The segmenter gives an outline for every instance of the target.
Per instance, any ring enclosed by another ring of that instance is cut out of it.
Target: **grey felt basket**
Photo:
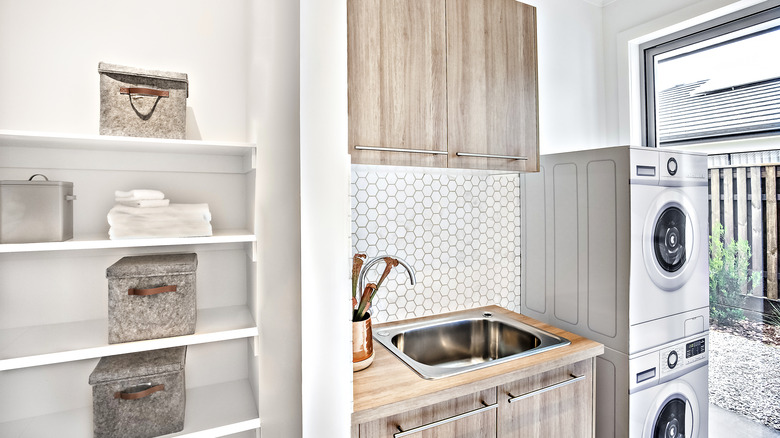
[[[112,356],[102,358],[89,377],[89,382],[92,386],[93,398],[93,430],[95,438],[148,438],[181,431],[184,425],[185,405],[185,373],[186,347],[175,347],[166,349]]]
[[[124,257],[107,269],[106,274],[108,281],[108,324],[109,344],[192,334],[195,330],[197,316],[196,283],[197,255],[193,253],[186,254],[166,254]]]
[[[188,96],[188,80],[186,74],[121,66],[100,62],[98,68],[100,79],[100,134],[104,135],[184,139],[186,132],[186,100]]]

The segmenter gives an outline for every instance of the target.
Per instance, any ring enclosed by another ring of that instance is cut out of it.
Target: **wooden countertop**
[[[371,366],[361,371],[354,373],[353,384],[354,407],[352,417],[353,425],[418,408],[521,379],[526,377],[597,356],[604,352],[604,345],[497,306],[488,306],[479,309],[504,315],[570,340],[570,345],[485,368],[446,378],[431,380],[423,379],[397,357],[378,342],[374,341],[375,359]],[[412,320],[377,325],[376,327],[387,327]],[[440,317],[436,316],[417,318],[412,321],[422,321]]]

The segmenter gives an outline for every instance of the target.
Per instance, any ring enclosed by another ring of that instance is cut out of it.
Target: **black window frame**
[[[668,35],[639,45],[640,57],[640,67],[642,78],[642,89],[640,94],[641,112],[641,133],[643,146],[650,147],[661,147],[657,137],[655,98],[655,84],[654,57],[661,54],[723,35],[780,18],[780,0],[771,0],[744,9]],[[671,146],[729,140],[780,135],[780,129],[771,131],[727,134],[713,137],[675,141]]]

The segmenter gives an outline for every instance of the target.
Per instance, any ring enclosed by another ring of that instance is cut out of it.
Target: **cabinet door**
[[[577,363],[498,387],[499,405],[498,436],[503,438],[510,437],[532,438],[561,437],[594,437],[593,418],[593,406],[594,386],[592,358]]]
[[[447,161],[445,4],[445,0],[348,0],[349,151],[353,163],[446,167]],[[356,147],[382,148],[378,151],[356,149]],[[394,152],[389,149],[413,150],[418,152]]]
[[[538,171],[538,115],[536,24],[535,8],[513,0],[447,0],[447,82],[449,167],[505,170]],[[524,157],[524,160],[499,158],[504,156]],[[458,155],[464,153],[484,156],[476,157]]]
[[[496,438],[496,388],[487,390],[454,399],[360,425],[360,438],[390,438],[402,431],[408,432],[416,428],[420,430],[403,436],[411,438]],[[424,426],[433,426],[428,429]],[[456,420],[451,418],[459,416]]]

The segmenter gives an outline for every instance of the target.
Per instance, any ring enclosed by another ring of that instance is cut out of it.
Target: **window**
[[[643,140],[647,146],[672,146],[759,136],[780,135],[780,7],[769,8],[764,4],[740,12],[738,16],[731,15],[642,45],[645,91],[643,98]]]

